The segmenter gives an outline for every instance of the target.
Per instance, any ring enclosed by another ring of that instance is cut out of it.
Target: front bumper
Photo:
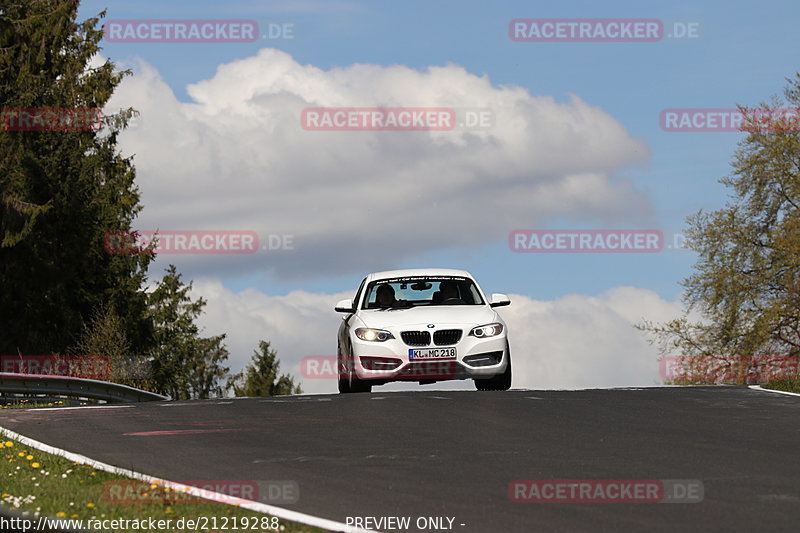
[[[396,338],[381,342],[364,341],[351,334],[351,343],[353,357],[351,363],[358,379],[388,382],[393,381],[437,381],[458,379],[487,378],[504,373],[508,359],[506,331],[496,337],[480,338],[467,335],[471,327],[459,327],[465,331],[457,343],[444,345],[408,345],[402,338],[399,331],[391,331]],[[455,359],[435,359],[413,360],[409,358],[409,349],[446,348],[456,347],[457,355]],[[448,330],[454,326],[441,327]]]

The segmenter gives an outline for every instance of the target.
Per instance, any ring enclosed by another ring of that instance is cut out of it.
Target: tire
[[[506,351],[507,357],[507,363],[505,371],[503,373],[487,379],[474,379],[475,386],[478,391],[505,391],[510,389],[512,378],[512,367],[509,347],[507,343]]]
[[[337,384],[339,393],[347,393],[351,392],[350,387],[347,359],[341,354],[341,349],[339,349],[337,355]]]
[[[337,380],[339,393],[352,393],[371,392],[372,386],[368,381],[360,380],[356,375],[354,368],[354,363],[352,359],[345,356],[341,353],[341,348],[339,348],[337,356],[338,376]]]
[[[372,389],[372,385],[367,381],[361,380],[353,375],[350,382],[350,392],[359,393],[370,393]]]

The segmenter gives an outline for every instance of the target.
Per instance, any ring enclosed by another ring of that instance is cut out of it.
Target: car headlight
[[[474,336],[478,338],[483,338],[497,336],[503,332],[503,325],[499,323],[491,323],[473,328],[468,335]]]
[[[359,328],[355,329],[356,336],[361,340],[377,342],[383,342],[390,339],[394,339],[394,336],[389,331],[369,328]]]

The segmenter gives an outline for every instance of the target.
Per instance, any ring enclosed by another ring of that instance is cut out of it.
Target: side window
[[[359,301],[360,303],[361,295],[366,281],[366,277],[361,283],[354,298],[353,305],[355,309],[358,309]]]

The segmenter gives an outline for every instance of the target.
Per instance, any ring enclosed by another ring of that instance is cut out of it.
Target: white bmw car
[[[506,324],[493,308],[511,304],[505,294],[492,294],[490,301],[469,273],[461,270],[441,269],[410,269],[373,273],[364,278],[353,300],[341,300],[334,309],[344,315],[338,334],[338,388],[341,393],[371,391],[372,386],[395,381],[417,381],[421,384],[457,379],[473,379],[478,390],[508,390],[511,385],[512,372]]]

